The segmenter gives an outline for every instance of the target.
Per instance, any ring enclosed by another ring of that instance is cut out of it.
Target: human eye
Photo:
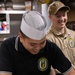
[[[43,42],[39,44],[43,45],[47,42],[45,41],[44,40]]]
[[[57,18],[61,17],[59,16],[61,15],[56,15]]]
[[[35,43],[30,43],[30,46],[35,46]]]

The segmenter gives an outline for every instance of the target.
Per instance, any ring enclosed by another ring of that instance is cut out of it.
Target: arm
[[[65,75],[75,75],[75,69],[71,69],[68,73],[64,74]]]
[[[51,66],[51,70],[50,75],[56,75],[54,68]]]
[[[12,75],[12,73],[11,72],[1,71],[0,70],[0,75]]]
[[[56,69],[60,72],[64,74],[62,75],[75,75],[75,71],[72,66],[71,63],[64,55],[61,51],[60,48],[59,49],[56,45],[55,47],[53,47],[55,51],[55,52],[54,56],[55,54],[54,60],[52,64],[52,65],[54,68],[55,69]]]
[[[6,43],[4,44],[2,43],[0,47],[0,75],[12,75],[12,65],[13,65],[12,61],[11,54]]]

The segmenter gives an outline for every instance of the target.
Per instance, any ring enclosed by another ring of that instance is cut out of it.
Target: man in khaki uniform
[[[47,39],[48,39],[53,42],[57,44],[58,47],[59,45],[59,47],[67,58],[70,60],[74,68],[75,68],[75,32],[74,31],[69,29],[66,27],[67,19],[67,12],[71,9],[67,6],[66,6],[62,3],[58,1],[54,1],[54,2],[50,4],[48,8],[49,16],[50,20],[52,23],[50,27],[47,35]]]

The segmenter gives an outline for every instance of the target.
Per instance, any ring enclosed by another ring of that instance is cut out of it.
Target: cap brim
[[[55,13],[56,14],[59,10],[63,9],[67,11],[71,10],[70,9],[68,6],[62,6],[64,7],[60,7]]]
[[[65,6],[59,9],[65,9],[69,11],[71,9],[67,6]]]

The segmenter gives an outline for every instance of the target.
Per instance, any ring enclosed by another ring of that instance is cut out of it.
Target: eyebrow
[[[45,40],[40,43],[40,44],[44,43],[46,40]],[[30,44],[36,44],[38,43],[34,43],[30,42]]]
[[[47,40],[44,40],[44,41],[39,44],[41,44],[45,42]]]

